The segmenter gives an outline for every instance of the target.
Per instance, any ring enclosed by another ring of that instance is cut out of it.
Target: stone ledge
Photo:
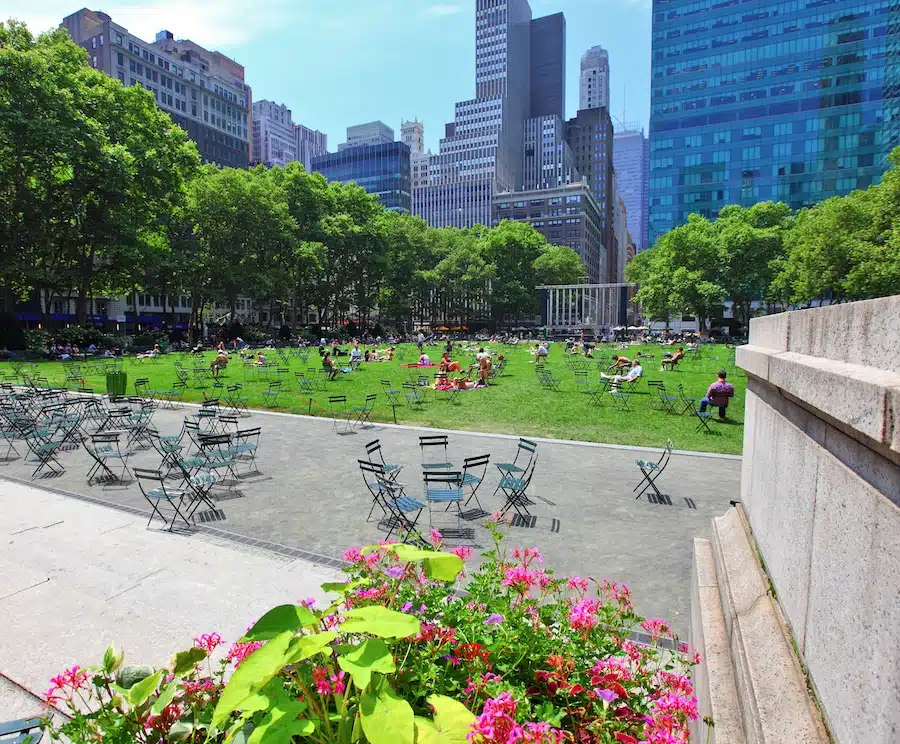
[[[737,348],[737,363],[750,374],[777,387],[810,409],[816,411],[869,439],[900,453],[900,374],[886,370],[792,352],[781,352],[754,344]]]
[[[724,625],[734,673],[745,739],[752,743],[791,742],[795,744],[825,744],[828,740],[821,718],[807,691],[806,678],[790,642],[790,636],[775,602],[768,590],[768,585],[750,536],[748,523],[740,506],[713,520],[713,551]]]

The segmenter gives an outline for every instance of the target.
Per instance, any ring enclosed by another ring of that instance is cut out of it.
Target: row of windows
[[[709,11],[722,10],[739,4],[739,0],[701,0],[687,4],[682,4],[679,0],[675,0],[675,7],[668,9],[670,0],[656,0],[654,7],[661,12],[654,13],[654,22],[658,23],[701,14],[705,14]],[[830,0],[787,0],[776,4],[767,4],[765,11],[757,10],[753,15],[739,14],[742,21],[771,17],[800,12],[808,9],[817,10]],[[885,12],[889,0],[882,0],[876,7],[876,12]],[[735,15],[721,15],[716,21],[723,20],[727,21],[739,16]],[[848,14],[858,12],[859,5],[847,9]]]

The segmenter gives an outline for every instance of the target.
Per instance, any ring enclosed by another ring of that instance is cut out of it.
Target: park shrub
[[[25,349],[30,352],[38,353],[46,350],[52,344],[52,338],[50,332],[35,329],[24,331]]]
[[[497,526],[493,523],[494,547],[468,578],[463,567],[473,551],[465,546],[442,552],[439,533],[432,532],[433,547],[381,544],[345,552],[347,581],[322,586],[338,598],[320,610],[313,599],[273,608],[229,648],[216,632],[195,637],[193,648],[176,654],[166,668],[123,667],[123,653],[110,646],[100,667],[73,667],[51,680],[47,703],[66,708],[72,719],[55,728],[47,723],[53,736],[76,742],[290,742],[294,736],[325,744],[466,744],[549,744],[603,742],[666,744],[688,740],[687,723],[698,716],[689,669],[695,662],[662,620],[643,621],[635,615],[627,586],[576,577],[558,577],[541,566],[542,558],[536,547],[506,552]],[[650,635],[650,644],[638,644],[629,638],[638,623]]]
[[[115,346],[120,344],[120,337],[113,336],[106,334],[100,329],[93,327],[70,326],[70,327],[53,332],[53,340],[58,344],[72,344],[79,347],[83,351],[92,344],[102,348]]]
[[[131,346],[138,348],[152,348],[156,343],[168,342],[169,336],[167,332],[161,331],[151,331],[134,336],[131,342]]]

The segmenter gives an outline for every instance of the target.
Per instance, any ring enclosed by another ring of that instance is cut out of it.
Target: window
[[[696,148],[702,146],[702,135],[692,135],[684,138],[684,146],[687,148]]]
[[[96,50],[97,46],[97,37],[95,36],[91,38],[91,48]]]
[[[123,38],[121,34],[116,33],[115,38],[115,43],[121,46],[123,43]]]
[[[713,153],[713,163],[715,164],[726,163],[730,162],[730,151],[717,151]]]
[[[101,47],[104,45],[104,36],[105,35],[101,34],[99,36],[99,43]]]
[[[576,203],[580,203],[581,199],[580,195],[571,195],[566,197],[566,202],[567,204]]]
[[[558,205],[562,204],[562,198],[560,197],[554,197],[549,200],[549,204],[552,205]]]
[[[701,163],[701,159],[702,157],[699,153],[697,154],[684,155],[684,167],[690,167],[699,166]]]
[[[785,136],[792,134],[792,122],[783,123],[775,124],[773,133],[775,137]]]
[[[95,68],[97,68],[98,64],[97,56],[92,56],[92,66]]]
[[[524,201],[517,201],[512,205],[516,208],[522,208],[527,206],[527,203]]]
[[[124,67],[124,55],[121,53],[117,53],[117,62],[118,66],[123,67]]]
[[[119,80],[123,85],[125,82],[125,77],[124,72],[120,71],[116,74]]]

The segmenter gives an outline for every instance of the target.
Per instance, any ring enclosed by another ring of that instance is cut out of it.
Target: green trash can
[[[117,397],[121,397],[126,394],[127,380],[127,373],[123,371],[106,374],[106,387],[107,395],[112,398]]]

